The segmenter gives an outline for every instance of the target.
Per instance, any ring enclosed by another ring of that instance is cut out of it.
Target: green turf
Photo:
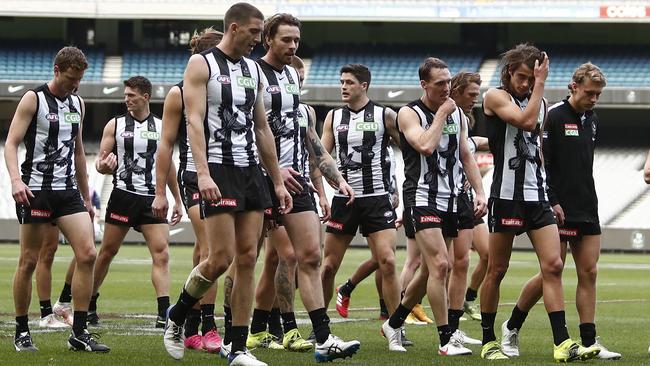
[[[0,365],[178,365],[166,353],[162,344],[162,333],[152,328],[156,305],[154,292],[150,282],[148,252],[145,246],[125,246],[116,259],[102,288],[99,306],[103,327],[91,330],[102,334],[101,340],[112,347],[110,354],[96,355],[66,351],[65,345],[68,332],[40,333],[34,321],[38,316],[38,303],[35,290],[30,315],[34,341],[41,350],[33,354],[19,354],[13,351],[12,339],[14,330],[11,285],[19,249],[17,245],[0,245]],[[650,255],[604,254],[600,261],[597,316],[599,333],[606,346],[623,354],[621,365],[650,365],[647,348],[650,343]],[[434,326],[407,326],[408,336],[417,343],[405,354],[389,353],[384,339],[379,335],[380,321],[376,320],[379,311],[351,311],[349,319],[358,321],[332,324],[332,331],[346,339],[355,338],[361,341],[361,350],[354,358],[345,360],[346,365],[450,365],[485,364],[478,356],[481,348],[471,347],[476,355],[459,358],[444,358],[436,354],[437,339]],[[521,334],[521,358],[505,362],[509,365],[533,365],[552,362],[552,338],[547,316],[541,304],[531,312]],[[506,318],[523,283],[535,272],[536,262],[533,253],[513,253],[511,266],[502,288],[501,305],[497,320],[498,325]],[[172,301],[176,297],[191,267],[191,247],[171,247]],[[254,354],[271,365],[303,365],[314,363],[313,354],[294,354],[278,351],[256,350]],[[570,262],[565,274],[567,317],[570,333],[578,340],[578,319],[574,304],[576,279],[574,270]],[[351,308],[373,308],[378,306],[373,280],[366,280],[356,288],[352,296]],[[71,253],[70,247],[64,246],[59,249],[53,272],[53,303],[58,296]],[[337,283],[343,282],[358,264],[368,256],[367,250],[350,250],[339,272]],[[218,356],[188,351],[181,364],[227,364]],[[460,326],[471,336],[480,338],[480,323],[472,321],[463,321]],[[304,336],[309,332],[303,307],[297,297],[298,318],[303,320],[300,329]],[[401,264],[406,253],[398,250],[398,259]],[[340,320],[335,311],[330,311],[333,322]],[[217,304],[221,303],[222,294],[220,290]]]

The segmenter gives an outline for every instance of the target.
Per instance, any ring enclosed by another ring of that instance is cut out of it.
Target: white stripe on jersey
[[[309,106],[304,103],[300,103],[299,106],[298,113],[299,113],[298,117],[300,121],[299,124],[306,124],[308,127],[310,124],[315,125],[316,121],[311,120],[312,116],[309,112]],[[310,178],[310,174],[309,153],[306,149],[302,159],[304,160],[300,163],[304,168],[303,175],[309,182]]]
[[[202,53],[209,66],[210,76],[207,85],[207,93],[206,128],[207,136],[206,145],[208,162],[231,166],[246,167],[257,165],[258,159],[253,128],[253,112],[260,80],[260,73],[258,65],[253,61],[244,57],[237,61],[233,61],[216,47]]]
[[[179,165],[179,172],[185,171],[196,172],[196,168],[194,162],[189,139],[188,134],[185,106],[183,99],[183,81],[175,85],[180,91],[182,111],[181,112],[181,118],[178,129],[179,151],[180,164]]]
[[[113,187],[141,195],[153,196],[155,192],[156,176],[155,171],[155,155],[162,131],[162,120],[151,114],[145,121],[138,121],[131,117],[121,116],[115,118],[115,138],[116,144],[114,149],[118,164],[114,174]]]

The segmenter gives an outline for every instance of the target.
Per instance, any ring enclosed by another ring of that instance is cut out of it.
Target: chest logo
[[[565,136],[572,136],[576,137],[579,136],[578,124],[566,124],[564,125],[565,129]]]
[[[231,84],[231,80],[229,76],[227,75],[219,75],[216,79],[219,83],[224,84]]]
[[[247,89],[256,89],[257,85],[256,81],[253,78],[241,76],[237,76],[237,84],[239,87],[243,87]]]
[[[271,85],[267,87],[266,90],[269,94],[277,94],[281,92],[281,88],[279,86],[275,85]]]
[[[141,131],[140,135],[142,139],[153,140],[159,140],[160,136],[160,133],[152,131]]]
[[[443,131],[442,131],[444,135],[453,135],[458,134],[459,130],[458,125],[454,123],[455,124],[447,124],[443,126]]]
[[[124,131],[119,135],[123,138],[133,138],[134,136],[134,132],[130,131]]]
[[[345,124],[342,124],[338,126],[337,125],[336,130],[338,132],[344,132],[349,130],[349,125]]]
[[[356,124],[356,131],[378,131],[380,125],[376,122],[361,122]]]
[[[54,123],[59,122],[59,117],[57,113],[49,113],[45,115],[45,119],[51,123]]]
[[[298,86],[294,84],[285,84],[285,90],[287,94],[298,95],[299,95],[300,91]]]
[[[64,122],[66,123],[77,124],[81,122],[81,115],[77,112],[65,112],[64,115]]]

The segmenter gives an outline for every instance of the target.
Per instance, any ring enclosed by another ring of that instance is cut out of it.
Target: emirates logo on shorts
[[[433,215],[429,215],[431,216],[421,216],[420,219],[420,223],[441,223],[442,221],[440,217]]]
[[[213,205],[211,206],[220,207],[236,207],[237,205],[237,201],[236,199],[226,198],[222,198],[219,202],[211,204]]]
[[[559,234],[565,236],[577,237],[578,235],[578,230],[576,229],[570,229],[560,228],[559,230]]]
[[[335,229],[339,230],[343,230],[343,224],[341,223],[336,222],[329,220],[326,224],[327,226],[332,228]]]
[[[502,226],[515,227],[523,227],[524,225],[524,220],[519,218],[502,218],[501,220],[501,224]]]
[[[197,193],[193,193],[192,195],[192,199],[195,200],[196,200],[200,199],[200,195],[197,191]]]
[[[112,219],[122,222],[127,223],[129,222],[129,220],[128,216],[125,216],[113,213],[110,213],[109,217]]]
[[[42,210],[36,209],[31,209],[30,214],[32,217],[36,217],[47,218],[51,217],[51,211]]]

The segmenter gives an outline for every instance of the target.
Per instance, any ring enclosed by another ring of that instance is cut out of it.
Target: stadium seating
[[[307,84],[335,85],[339,83],[339,71],[342,66],[348,63],[362,63],[370,68],[372,75],[371,83],[377,85],[417,85],[419,80],[417,72],[419,66],[426,57],[433,56],[443,59],[449,64],[452,74],[461,70],[478,71],[483,57],[480,51],[457,49],[433,45],[409,46],[402,45],[382,46],[360,45],[324,45],[315,52],[307,80]]]
[[[123,57],[122,79],[126,79],[135,75],[141,75],[147,77],[150,81],[155,82],[177,83],[182,80],[183,74],[189,55],[188,50],[172,50],[170,51],[125,51]]]
[[[60,47],[45,46],[47,47],[25,47],[6,44],[0,47],[0,80],[31,81],[46,81],[52,78],[52,68],[54,56]],[[84,76],[84,81],[101,81],[104,61],[104,52],[100,49],[83,49],[89,63],[89,67]]]

